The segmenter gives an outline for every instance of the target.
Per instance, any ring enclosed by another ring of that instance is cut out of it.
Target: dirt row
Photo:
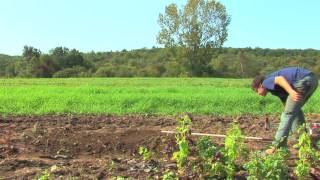
[[[147,115],[127,116],[99,115],[83,115],[79,116],[67,115],[48,115],[46,116],[9,116],[0,118],[0,179],[30,179],[39,177],[46,170],[56,177],[76,177],[79,179],[108,179],[119,176],[127,177],[131,177],[135,179],[143,179],[150,177],[154,179],[161,178],[162,170],[176,166],[174,162],[170,161],[170,157],[176,149],[174,135],[161,133],[161,130],[175,130],[177,116],[151,116]],[[225,134],[232,122],[238,123],[243,133],[247,136],[254,136],[266,138],[272,138],[277,127],[278,117],[272,116],[247,116],[229,117],[207,116],[193,116],[192,132],[220,134]],[[142,161],[142,157],[137,153],[139,146],[144,146],[155,152],[157,160],[146,163]],[[265,148],[270,142],[248,142],[247,145],[250,150],[260,150]],[[320,117],[311,115],[306,118],[311,122],[319,121]],[[219,144],[224,140],[220,138],[214,138],[214,141]],[[270,121],[270,126],[266,125],[266,121]]]

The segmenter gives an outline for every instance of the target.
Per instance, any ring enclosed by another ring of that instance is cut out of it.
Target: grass
[[[270,95],[264,98],[260,97],[250,89],[251,79],[228,79],[206,78],[96,78],[92,79],[88,78],[81,78],[77,79],[72,78],[68,79],[0,79],[0,113],[6,115],[10,114],[17,115],[69,114],[144,114],[173,115],[188,112],[201,115],[229,115],[252,114],[276,114],[281,112],[283,108],[280,102],[277,98]],[[304,108],[304,112],[309,113],[320,113],[319,98],[319,91],[317,91]]]

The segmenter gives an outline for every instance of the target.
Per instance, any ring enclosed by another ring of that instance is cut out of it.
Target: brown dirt
[[[176,117],[164,116],[123,116],[101,115],[83,115],[79,116],[65,115],[48,115],[46,116],[12,116],[0,118],[0,179],[30,179],[39,177],[42,172],[46,169],[57,178],[76,177],[80,179],[107,179],[118,176],[131,177],[135,179],[146,179],[148,176],[154,179],[161,178],[162,171],[166,168],[174,167],[175,165],[170,159],[172,152],[176,149],[174,135],[160,133],[160,130],[174,130],[176,125]],[[224,134],[233,121],[237,121],[244,134],[248,136],[254,136],[268,138],[273,138],[276,129],[278,121],[277,117],[255,116],[224,117],[210,116],[195,116],[193,119],[192,131],[205,133]],[[147,147],[156,153],[153,161],[147,163],[143,162],[142,158],[137,151],[140,146]],[[263,150],[270,142],[248,142],[247,144],[250,150]],[[267,117],[271,121],[271,130],[265,130],[265,120]],[[312,122],[319,121],[319,116],[307,116]],[[223,142],[223,139],[215,138],[214,141],[219,144]]]

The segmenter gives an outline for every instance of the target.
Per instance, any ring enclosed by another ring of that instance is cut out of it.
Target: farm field
[[[223,0],[125,1],[16,1],[0,1],[0,180],[320,180],[320,87],[318,87],[320,75],[320,38],[318,31],[320,26],[318,22],[320,1],[310,1],[306,3],[294,3],[282,1],[231,1]]]
[[[161,130],[175,130],[177,124],[176,117],[168,116],[120,116],[104,115],[96,116],[45,115],[43,116],[20,116],[0,118],[1,133],[1,137],[6,137],[10,132],[10,146],[13,148],[8,153],[6,144],[1,144],[0,169],[0,178],[7,179],[26,179],[39,178],[47,169],[54,178],[68,179],[111,179],[117,177],[124,177],[134,179],[161,179],[166,169],[176,169],[175,161],[172,160],[172,155],[178,148],[176,144],[174,135],[160,133]],[[267,138],[272,138],[276,129],[277,117],[269,116],[240,116],[236,117],[200,116],[194,116],[191,128],[193,132],[224,134],[231,125],[234,120],[237,120],[244,135],[249,136],[255,136]],[[250,151],[263,150],[271,142],[263,142],[247,141],[246,146]],[[142,157],[138,152],[139,147],[145,147],[155,153],[150,162],[145,162]],[[293,154],[291,158],[287,161],[291,167],[295,166],[294,161],[296,159],[296,151],[292,150]],[[272,125],[270,130],[266,130],[264,124],[265,118],[269,118]],[[219,138],[213,138],[213,141],[219,146],[223,145],[223,139]],[[190,158],[195,157],[195,145],[191,145]],[[237,179],[245,179],[245,173],[241,170],[237,175]],[[312,122],[319,121],[320,117],[314,116],[308,116],[309,121],[312,118]],[[198,179],[199,177],[191,173],[189,178]],[[199,137],[193,137],[191,139],[196,141]]]
[[[25,115],[62,114],[115,114],[119,115],[134,114],[174,115],[188,112],[193,114],[202,115],[209,115],[272,114],[279,114],[281,111],[281,105],[280,101],[270,95],[265,98],[261,98],[251,90],[250,86],[251,80],[247,79],[226,79],[204,78],[114,78],[88,79],[84,78],[74,79],[0,79],[0,114]],[[304,113],[311,113],[315,114],[320,113],[320,106],[318,102],[320,94],[318,89],[309,102],[304,108]]]
[[[188,112],[192,122],[190,128],[192,132],[219,134],[226,134],[233,124],[237,125],[244,136],[252,136],[272,139],[279,122],[280,102],[272,97],[261,98],[252,92],[250,88],[250,80],[196,78],[192,79],[164,78],[116,78],[113,79],[0,79],[0,100],[1,106],[0,129],[0,179],[35,179],[42,177],[58,179],[162,179],[166,174],[169,178],[169,171],[183,179],[200,179],[208,175],[199,170],[188,169],[183,173],[179,173],[179,164],[172,158],[179,149],[175,135],[161,133],[161,129],[175,131],[179,125],[177,121]],[[308,122],[320,122],[319,110],[317,102],[319,98],[319,90],[304,109],[308,114],[306,118]],[[189,152],[188,163],[198,163],[198,152],[196,143],[200,140],[198,136],[188,136]],[[267,141],[245,141],[245,145],[249,152],[263,150],[271,143]],[[297,150],[290,146],[291,155],[286,161],[289,167],[289,178],[294,179],[294,169],[298,154]],[[242,165],[249,160],[240,156],[238,164],[243,164],[237,168],[234,175],[234,179],[246,179],[248,173]],[[224,138],[211,138],[217,148],[224,148],[225,144]],[[140,154],[139,149],[145,147],[152,154]],[[270,128],[266,128],[266,118],[271,122]],[[187,167],[200,168],[204,172],[203,167],[187,165]]]

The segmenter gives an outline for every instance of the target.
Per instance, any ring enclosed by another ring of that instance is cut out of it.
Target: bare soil
[[[138,115],[134,116],[92,115],[47,115],[45,116],[9,116],[0,118],[0,179],[31,179],[38,178],[46,169],[56,178],[66,179],[68,177],[75,177],[79,179],[110,179],[117,176],[128,177],[135,179],[145,179],[149,178],[156,179],[161,178],[164,169],[175,168],[175,163],[171,160],[172,154],[177,148],[175,144],[175,140],[174,135],[161,133],[160,130],[175,130],[176,122],[177,117],[169,116],[160,116]],[[249,116],[229,117],[207,116],[194,116],[193,118],[192,132],[210,133],[217,134],[225,134],[232,122],[236,121],[246,136],[252,136],[268,138],[273,138],[275,132],[279,122],[278,117],[270,116]],[[152,161],[144,162],[141,156],[137,153],[140,146],[144,146],[156,153]],[[270,142],[247,141],[247,145],[250,150],[264,150]],[[306,116],[309,122],[319,122],[320,117],[315,115]],[[271,128],[266,129],[265,124],[266,117],[271,123]],[[218,138],[213,138],[217,144],[222,144],[224,139]]]

